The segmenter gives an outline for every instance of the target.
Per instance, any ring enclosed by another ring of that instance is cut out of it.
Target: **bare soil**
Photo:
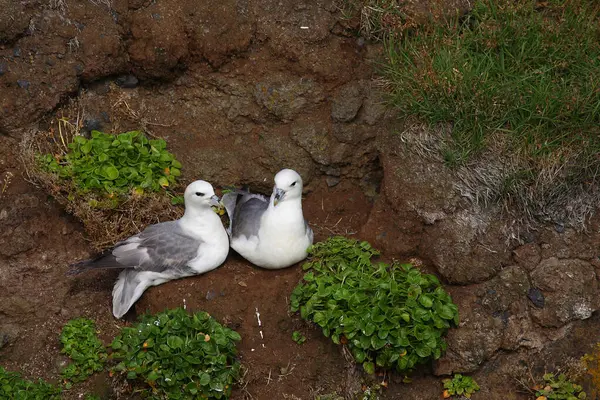
[[[232,252],[222,267],[202,276],[167,283],[148,290],[135,307],[138,313],[179,306],[206,311],[241,334],[240,357],[246,372],[232,399],[307,399],[335,392],[349,400],[372,380],[389,382],[382,399],[430,400],[440,398],[441,376],[458,372],[472,373],[482,388],[472,399],[531,399],[527,388],[546,371],[555,371],[590,351],[600,335],[599,307],[600,219],[593,220],[587,233],[575,232],[560,226],[539,226],[515,240],[507,236],[497,210],[475,210],[454,188],[458,179],[440,163],[424,159],[410,148],[416,141],[400,120],[382,106],[373,64],[381,56],[382,46],[368,43],[357,34],[360,19],[344,20],[333,1],[201,1],[0,1],[3,11],[0,17],[0,365],[34,379],[41,378],[56,382],[67,359],[60,354],[58,335],[67,320],[82,316],[95,320],[102,338],[107,344],[127,321],[116,321],[111,314],[111,291],[118,272],[100,271],[70,279],[64,274],[71,262],[90,256],[94,247],[82,225],[31,179],[18,153],[24,133],[47,131],[51,121],[70,114],[73,98],[84,113],[82,131],[98,129],[113,133],[136,128],[164,139],[183,164],[186,179],[201,177],[217,185],[248,184],[255,190],[269,191],[274,173],[285,166],[298,170],[307,183],[303,209],[319,240],[337,234],[368,240],[383,251],[383,259],[411,260],[443,280],[461,311],[461,326],[448,334],[449,350],[443,360],[417,370],[408,385],[398,373],[368,378],[352,365],[341,347],[334,345],[316,329],[288,312],[288,297],[302,275],[300,265],[276,272],[255,268]],[[127,386],[101,373],[65,394],[65,399],[78,399],[90,391],[106,399],[132,398]],[[437,1],[410,2],[416,20],[426,20],[428,7],[441,10]],[[300,346],[290,339],[295,329],[306,335],[307,342]]]

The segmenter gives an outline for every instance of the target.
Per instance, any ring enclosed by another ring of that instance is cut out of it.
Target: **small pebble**
[[[134,88],[138,86],[139,80],[133,75],[125,75],[118,77],[116,80],[117,85],[118,85],[123,88]]]
[[[209,300],[209,301],[214,299],[217,295],[217,293],[215,291],[209,290],[206,295],[206,299]]]
[[[30,82],[26,80],[17,80],[17,83],[19,87],[24,89],[28,89],[30,85]]]
[[[4,75],[8,70],[8,65],[6,63],[2,62],[0,64],[0,76]]]
[[[247,287],[247,283],[243,281],[239,281],[238,284],[239,285],[243,287]]]
[[[559,223],[560,224],[556,224],[555,227],[556,232],[561,233],[562,233],[566,230],[565,229],[564,225]]]
[[[544,308],[545,300],[543,293],[537,288],[530,288],[527,295],[528,297],[537,308]]]
[[[13,49],[13,56],[16,57],[20,57],[21,55],[21,49],[17,47]]]
[[[326,182],[328,186],[329,187],[333,187],[340,183],[340,179],[339,177],[327,176],[326,178]]]
[[[83,129],[90,132],[94,130],[96,130],[100,131],[102,128],[102,123],[99,119],[92,118],[84,120]]]

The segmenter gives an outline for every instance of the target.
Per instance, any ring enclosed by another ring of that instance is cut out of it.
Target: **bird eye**
[[[293,182],[291,185],[292,187],[296,185],[297,182]]]
[[[198,196],[202,197],[206,194],[199,192],[194,193]]]

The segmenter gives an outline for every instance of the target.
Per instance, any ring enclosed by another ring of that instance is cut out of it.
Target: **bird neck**
[[[278,215],[283,215],[287,216],[291,218],[303,218],[301,199],[299,198],[294,199],[286,199],[275,206],[273,204],[272,200],[270,204],[271,213]]]
[[[198,236],[203,236],[208,233],[213,232],[220,224],[222,227],[221,221],[217,214],[209,207],[204,207],[200,208],[186,208],[183,216],[179,221],[182,228]]]

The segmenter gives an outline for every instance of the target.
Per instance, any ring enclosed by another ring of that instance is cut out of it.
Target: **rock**
[[[529,280],[526,271],[518,266],[510,266],[501,270],[498,276],[486,283],[486,291],[481,301],[482,305],[490,310],[494,314],[499,315],[504,312],[511,314],[526,312],[527,308],[527,301],[526,296],[530,287]]]
[[[159,78],[174,78],[177,67],[188,54],[188,44],[189,40],[186,31],[186,26],[179,1],[169,3],[157,2],[152,3],[147,7],[138,9],[131,14],[131,38],[128,50],[130,61],[133,65],[135,74],[140,77]],[[161,19],[152,18],[152,14],[161,14]]]
[[[0,254],[7,256],[14,256],[25,252],[35,247],[35,240],[28,230],[26,226],[23,224],[18,226],[13,230],[9,230],[8,232],[4,232],[2,236],[0,236]]]
[[[251,42],[255,31],[254,25],[237,0],[224,0],[217,3],[211,2],[203,2],[185,3],[191,8],[188,13],[190,17],[186,20],[190,37],[190,51],[192,55],[201,57],[207,60],[215,68],[220,66],[227,61],[229,55],[241,52],[247,49]]]
[[[0,43],[10,43],[14,41],[24,34],[27,30],[30,22],[31,14],[27,13],[25,7],[26,3],[12,0],[0,0],[0,8],[2,11],[0,14]]]
[[[116,84],[123,88],[134,88],[138,86],[139,80],[133,75],[121,75],[123,76],[119,76],[116,80]]]
[[[328,176],[326,178],[326,182],[328,186],[329,187],[333,187],[340,183],[340,177]]]
[[[484,362],[492,357],[501,347],[503,340],[505,323],[499,318],[494,318],[482,308],[475,303],[473,297],[465,297],[459,302],[460,318],[460,327],[449,330],[446,340],[448,347],[447,353],[434,363],[434,375],[448,375],[456,373],[470,373],[476,371]]]
[[[83,129],[89,132],[93,131],[94,130],[101,131],[103,126],[101,121],[97,119],[93,118],[89,118],[91,119],[85,119],[83,125]]]
[[[375,247],[385,252],[385,254],[398,256],[403,255],[413,255],[418,252],[422,230],[422,224],[415,216],[408,213],[404,213],[394,212],[385,195],[381,193],[376,199],[367,221],[363,226],[360,232],[360,237],[368,241]]]
[[[384,115],[386,111],[386,106],[384,105],[383,100],[378,92],[372,90],[372,94],[364,100],[359,116],[359,120],[370,126],[375,125],[380,122]]]
[[[356,117],[362,105],[364,97],[362,90],[362,86],[361,82],[355,81],[348,83],[341,87],[334,96],[332,100],[332,107],[331,116],[334,121],[341,122],[350,122]]]
[[[487,215],[471,210],[462,210],[449,217],[437,222],[432,226],[426,228],[426,233],[420,247],[422,251],[421,256],[430,258],[442,276],[450,282],[460,284],[476,283],[484,281],[495,275],[505,265],[509,262],[510,254],[503,241],[502,220],[492,220],[492,215]]]
[[[307,152],[309,153],[315,162],[323,165],[327,165],[331,162],[332,152],[330,146],[328,126],[322,121],[299,120],[291,126],[291,135],[294,141]]]
[[[28,89],[30,85],[30,82],[26,80],[17,80],[17,84],[20,88],[24,89]]]
[[[597,278],[594,268],[590,263],[576,259],[560,259],[554,257],[543,260],[531,274],[531,280],[532,286],[537,288],[542,292],[544,299],[544,308],[533,308],[531,312],[535,322],[545,327],[560,327],[571,321],[587,319],[600,307],[600,302]]]
[[[540,308],[544,308],[545,303],[545,299],[543,293],[537,288],[530,288],[527,295],[528,297],[534,305],[535,307]]]
[[[0,325],[0,349],[5,346],[17,339],[19,337],[20,329],[17,325],[12,324],[4,324]]]
[[[533,270],[539,263],[541,259],[541,249],[539,245],[535,243],[529,243],[515,249],[513,252],[513,257],[515,261],[520,265],[525,268],[529,271]]]
[[[301,112],[307,110],[310,105],[318,103],[324,99],[322,89],[312,79],[300,79],[281,76],[277,75],[257,84],[255,88],[254,95],[256,102],[282,121],[290,121]]]
[[[0,76],[2,76],[8,71],[8,67],[7,63],[3,62],[0,62]]]
[[[332,130],[333,136],[339,141],[343,143],[352,144],[358,144],[366,140],[373,139],[377,136],[378,131],[371,127],[357,124],[353,123],[335,123]]]

